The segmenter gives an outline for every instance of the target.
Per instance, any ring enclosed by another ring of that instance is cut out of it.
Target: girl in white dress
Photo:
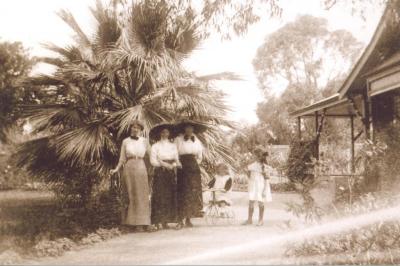
[[[248,213],[248,219],[242,225],[248,225],[252,224],[252,220],[254,209],[255,202],[257,202],[259,207],[259,220],[257,226],[263,226],[264,206],[264,202],[272,202],[272,197],[270,185],[269,181],[270,177],[271,167],[267,163],[268,152],[263,150],[260,148],[256,148],[254,152],[258,160],[247,167],[249,180],[248,181],[249,204]]]

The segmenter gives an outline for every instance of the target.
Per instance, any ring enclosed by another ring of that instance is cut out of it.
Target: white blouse
[[[179,160],[178,150],[176,144],[171,142],[168,140],[161,140],[151,146],[150,160],[151,164],[155,167],[160,167],[161,165],[160,161],[169,160],[175,160],[177,163]]]
[[[259,162],[254,162],[247,167],[247,170],[250,171],[250,177],[253,178],[264,178],[262,168],[262,164]],[[264,175],[265,173],[267,177],[271,175],[271,168],[269,165],[265,164],[264,165]]]
[[[175,142],[176,143],[179,155],[182,155],[191,154],[195,155],[198,163],[201,163],[203,156],[203,146],[201,142],[197,137],[193,135],[194,137],[194,142],[190,139],[186,141],[185,140],[183,135],[179,135],[181,136],[176,137]]]
[[[143,158],[144,157],[149,146],[148,142],[146,138],[140,137],[137,141],[129,137],[124,139],[122,143],[120,157],[118,165],[123,165],[130,157],[134,157],[135,156]]]

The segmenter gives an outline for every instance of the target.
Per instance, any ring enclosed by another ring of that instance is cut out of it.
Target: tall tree
[[[266,100],[258,106],[257,114],[262,122],[269,124],[274,134],[280,137],[280,142],[287,144],[294,130],[293,122],[289,117],[289,113],[300,107],[311,104],[325,96],[332,94],[336,90],[337,86],[357,57],[362,46],[349,32],[342,30],[330,31],[327,26],[327,20],[307,15],[299,17],[293,22],[287,24],[280,29],[266,37],[265,41],[259,49],[253,62],[260,88],[265,92]],[[282,87],[286,88],[280,95],[273,92]]]
[[[229,162],[233,161],[218,129],[220,125],[230,126],[230,122],[225,119],[226,108],[223,94],[211,85],[210,80],[222,78],[236,79],[232,73],[222,73],[214,75],[198,77],[185,71],[181,63],[199,44],[198,25],[196,16],[190,7],[177,13],[165,0],[145,0],[134,3],[120,13],[114,8],[103,5],[100,0],[91,10],[96,22],[94,35],[87,34],[79,27],[72,14],[64,10],[58,14],[75,32],[75,42],[71,46],[61,47],[50,44],[46,46],[60,56],[41,59],[57,68],[53,75],[42,75],[25,80],[27,84],[53,86],[58,96],[52,103],[24,106],[25,114],[30,118],[36,132],[44,132],[46,136],[23,144],[18,152],[19,162],[35,175],[68,188],[71,192],[79,194],[84,203],[90,198],[92,188],[107,176],[109,169],[115,165],[121,140],[127,135],[131,120],[138,118],[145,122],[145,133],[157,123],[185,118],[193,119],[207,125],[209,129],[201,138],[207,147],[205,158],[213,162],[218,157]]]
[[[34,62],[30,57],[27,51],[20,42],[1,42],[0,45],[0,141],[5,141],[4,130],[14,122],[18,118],[17,105],[27,98],[29,98],[29,92],[25,91],[23,87],[20,86],[19,82],[29,74]]]

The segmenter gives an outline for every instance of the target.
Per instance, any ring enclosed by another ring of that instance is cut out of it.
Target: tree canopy
[[[188,72],[182,65],[182,61],[196,48],[201,40],[197,18],[190,6],[185,9],[173,9],[165,0],[144,0],[127,6],[121,11],[115,6],[104,6],[100,0],[91,11],[96,21],[94,33],[87,33],[82,30],[71,13],[65,10],[60,11],[59,16],[75,31],[74,42],[71,46],[61,47],[47,43],[46,48],[56,53],[56,57],[41,58],[42,61],[55,66],[57,71],[50,75],[39,75],[25,80],[25,84],[40,85],[52,98],[35,105],[23,105],[24,115],[29,118],[36,132],[44,134],[43,137],[24,143],[18,151],[19,164],[27,167],[30,172],[50,182],[64,185],[84,198],[89,197],[92,187],[107,177],[110,168],[115,166],[121,141],[128,133],[132,120],[139,119],[145,123],[145,135],[151,127],[161,122],[179,120],[184,118],[195,120],[208,126],[209,130],[200,137],[206,147],[205,160],[221,160],[232,161],[229,151],[222,140],[219,126],[232,126],[225,116],[227,109],[224,100],[224,94],[213,86],[212,79],[237,79],[233,73],[221,73],[200,77]]]
[[[289,113],[300,107],[311,104],[315,101],[334,93],[349,69],[357,58],[363,45],[355,39],[352,34],[344,30],[330,31],[327,26],[327,21],[322,18],[305,15],[299,17],[293,22],[289,23],[266,37],[265,41],[258,50],[253,62],[260,88],[265,92],[265,101],[259,104],[257,113],[262,123],[268,124],[273,133],[280,138],[279,142],[288,143],[294,131],[293,121],[289,117]],[[282,94],[276,93],[277,89],[282,91],[284,87]]]
[[[4,130],[14,122],[19,116],[17,111],[17,104],[22,102],[27,97],[29,98],[28,92],[25,91],[23,87],[20,86],[19,82],[28,75],[33,65],[34,61],[28,54],[27,50],[22,45],[20,42],[0,42],[0,140],[4,142]]]

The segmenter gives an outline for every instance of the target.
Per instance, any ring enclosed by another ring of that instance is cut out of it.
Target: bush
[[[68,208],[60,206],[53,196],[39,197],[31,198],[22,196],[11,200],[4,201],[0,201],[0,234],[2,237],[0,240],[0,252],[10,249],[14,249],[21,254],[51,255],[55,255],[70,248],[69,242],[64,239],[68,239],[80,245],[87,244],[94,241],[85,240],[83,244],[79,242],[90,234],[96,233],[96,237],[102,240],[108,239],[112,236],[119,235],[115,228],[119,226],[120,222],[120,212],[119,203],[113,194],[107,193],[100,193],[91,203],[90,208]],[[35,192],[35,194],[44,192]]]
[[[289,182],[284,182],[282,183],[271,184],[270,183],[272,192],[293,192],[295,191],[295,187],[293,183]]]
[[[297,140],[293,140],[290,146],[290,150],[287,163],[287,177],[293,182],[297,183],[301,183],[313,176],[311,165],[313,161],[312,158],[315,158],[315,153],[317,144],[315,140],[307,141]]]
[[[307,263],[334,264],[340,263],[351,264],[395,264],[400,263],[400,257],[394,258],[393,253],[400,251],[400,220],[388,221],[382,220],[382,221],[355,229],[348,230],[338,233],[307,240],[300,243],[292,244],[288,246],[286,251],[287,255],[294,257],[310,257],[314,256],[319,260]],[[336,215],[339,217],[349,217],[366,213],[394,206],[399,203],[395,198],[384,196],[377,194],[367,194],[358,201],[353,204],[349,204]],[[326,258],[325,262],[320,260]]]
[[[43,240],[36,244],[33,249],[34,249],[35,253],[38,257],[53,256],[58,256],[62,255],[65,251],[69,251],[77,245],[71,239],[65,238],[61,238],[54,241],[48,240]]]

